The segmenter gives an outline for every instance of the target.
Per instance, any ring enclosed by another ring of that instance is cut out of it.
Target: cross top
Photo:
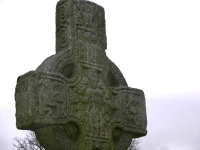
[[[146,135],[146,124],[147,126],[146,115],[145,100],[143,91],[128,87],[126,82],[122,74],[115,64],[107,58],[105,51],[106,47],[105,20],[104,15],[104,10],[100,5],[87,1],[62,0],[58,2],[56,9],[56,54],[48,58],[34,71],[29,72],[24,75],[19,77],[16,89],[16,107],[17,129],[33,130],[36,134],[38,140],[45,149],[50,150],[80,150],[124,150],[128,148],[132,139],[138,137]]]

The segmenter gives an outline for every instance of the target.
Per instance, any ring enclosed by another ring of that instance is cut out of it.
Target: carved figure
[[[107,58],[105,51],[106,47],[106,39],[105,26],[104,9],[100,6],[92,2],[81,0],[61,0],[57,3],[56,14],[56,54],[48,58],[34,71],[29,72],[19,77],[17,83],[15,95],[16,103],[16,111],[17,129],[30,130],[34,131],[39,142],[47,150],[126,150],[130,144],[132,139],[147,135],[146,126],[147,126],[145,100],[144,93],[140,89],[129,88],[122,74],[115,64]]]

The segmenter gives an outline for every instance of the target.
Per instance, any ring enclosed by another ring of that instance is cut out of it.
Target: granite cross
[[[56,54],[49,57],[34,71],[31,71],[19,77],[17,83],[15,95],[16,103],[16,111],[17,129],[30,130],[34,131],[39,142],[47,150],[126,150],[130,144],[132,139],[147,135],[146,127],[147,125],[145,99],[143,91],[138,89],[128,87],[128,86],[122,74],[116,65],[112,61],[107,58],[105,51],[107,45],[106,41],[105,20],[104,9],[100,6],[90,1],[78,0],[61,0],[57,3],[56,12]]]

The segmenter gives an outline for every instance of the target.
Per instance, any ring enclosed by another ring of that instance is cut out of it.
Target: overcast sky
[[[106,20],[107,39],[108,47],[106,51],[108,56],[121,70],[130,87],[138,88],[144,90],[146,98],[146,102],[148,123],[148,134],[141,139],[140,147],[144,150],[200,150],[200,48],[200,0],[117,0],[113,1],[109,0],[92,0],[105,8]],[[17,130],[15,126],[15,107],[14,94],[17,77],[31,70],[35,70],[47,57],[55,53],[55,8],[57,0],[0,0],[0,46],[1,54],[0,65],[1,71],[0,86],[1,90],[0,99],[0,150],[14,150],[12,144],[14,136],[23,137],[26,131]]]

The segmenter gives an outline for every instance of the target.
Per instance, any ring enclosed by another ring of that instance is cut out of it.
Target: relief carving
[[[54,117],[58,118],[59,117],[66,116],[66,104],[64,98],[64,93],[63,91],[64,87],[63,83],[56,82],[51,80],[52,81],[46,80],[43,80],[39,81],[40,86],[38,87],[40,88],[39,95],[39,113],[43,118]]]
[[[38,140],[45,149],[52,150],[126,150],[130,144],[131,139],[147,135],[146,128],[147,124],[145,100],[144,94],[140,89],[129,88],[121,72],[114,63],[107,58],[105,50],[107,46],[106,41],[104,8],[92,2],[83,0],[61,0],[57,3],[56,12],[56,54],[48,58],[34,71],[29,72],[19,77],[15,92],[17,129],[30,130],[35,132]]]

